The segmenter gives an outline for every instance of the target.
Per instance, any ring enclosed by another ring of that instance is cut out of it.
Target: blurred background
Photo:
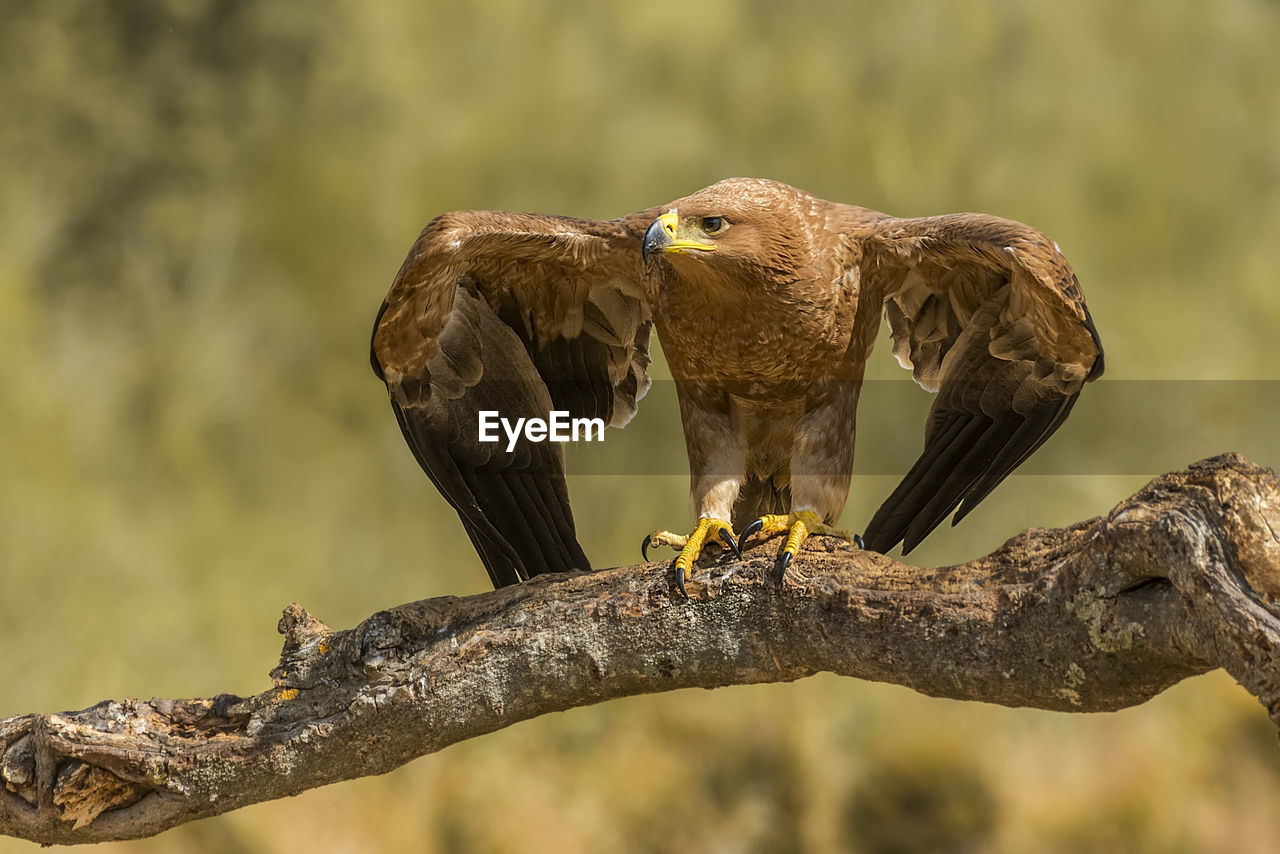
[[[489,582],[454,516],[414,464],[366,358],[371,320],[411,241],[430,217],[454,208],[520,209],[609,218],[673,199],[728,175],[772,176],[828,198],[911,216],[976,209],[1032,223],[1057,240],[1074,264],[1107,347],[1108,377],[1088,390],[1058,437],[958,528],[939,530],[910,559],[926,565],[982,555],[1024,527],[1061,525],[1104,512],[1154,475],[1228,449],[1275,466],[1280,190],[1280,5],[1274,2],[882,3],[649,2],[622,4],[198,0],[44,3],[0,1],[0,378],[7,400],[0,426],[0,715],[79,708],[104,699],[262,691],[279,649],[276,618],[294,600],[337,629],[397,602],[484,590]],[[933,700],[901,688],[821,676],[790,684],[636,698],[544,717],[419,760],[393,773],[242,810],[112,850],[135,852],[276,851],[1270,851],[1280,835],[1280,745],[1260,706],[1220,672],[1184,683],[1144,706],[1115,714],[1075,716]],[[665,461],[649,474],[570,457],[571,490],[585,547],[598,567],[634,562],[644,532],[691,526],[676,410],[655,401],[606,446]],[[912,391],[882,345],[862,408],[858,470],[843,523],[859,529],[917,452],[928,396]],[[34,848],[3,839],[0,853]]]

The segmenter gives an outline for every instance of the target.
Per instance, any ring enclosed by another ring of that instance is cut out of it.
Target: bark
[[[1067,711],[1104,711],[1139,704],[1186,677],[1222,667],[1280,718],[1280,480],[1237,455],[1223,455],[1156,479],[1107,515],[1062,529],[1025,531],[988,556],[951,568],[921,569],[844,546],[805,552],[780,581],[772,570],[778,539],[754,547],[739,561],[711,562],[680,597],[666,563],[553,576],[478,596],[420,601],[377,613],[352,630],[334,632],[296,605],[287,607],[279,626],[286,643],[270,689],[253,697],[105,701],[84,711],[0,719],[0,832],[43,843],[82,843],[151,836],[175,825],[345,779],[386,772],[411,759],[538,715],[640,693],[797,679],[821,671],[901,684],[930,695]]]

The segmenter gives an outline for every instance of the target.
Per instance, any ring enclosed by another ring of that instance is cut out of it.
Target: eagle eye
[[[727,222],[721,217],[717,216],[703,217],[702,224],[702,229],[706,234],[711,235],[717,234],[723,231],[727,228]]]

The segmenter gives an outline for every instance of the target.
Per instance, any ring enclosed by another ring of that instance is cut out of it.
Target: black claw
[[[862,536],[854,533],[854,544],[861,550],[865,550],[865,544],[864,540]]]
[[[684,575],[684,571],[678,567],[676,567],[676,581],[678,589],[683,598],[688,599],[689,597],[686,590],[686,585]]]
[[[646,535],[643,540],[642,545],[642,557],[646,563],[648,562],[647,553],[647,549],[651,543],[651,535]]]
[[[747,525],[743,530],[739,536],[739,544],[744,545],[747,540],[751,535],[760,531],[763,527],[763,520],[757,519]]]
[[[779,558],[777,562],[777,570],[780,578],[784,575],[794,556],[789,551],[784,551]]]
[[[723,542],[734,552],[737,557],[741,558],[741,551],[737,542],[735,542],[731,533],[725,528],[718,529],[718,538]]]

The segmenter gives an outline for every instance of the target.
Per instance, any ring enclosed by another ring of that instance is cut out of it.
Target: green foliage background
[[[1274,286],[1280,216],[1280,7],[1275,2],[881,3],[650,2],[622,4],[195,0],[40,3],[0,1],[0,388],[0,715],[83,707],[106,697],[258,692],[279,648],[272,628],[283,604],[297,600],[336,628],[403,600],[483,590],[487,579],[453,515],[412,462],[366,359],[372,316],[416,231],[433,215],[454,208],[523,209],[609,218],[665,201],[731,174],[771,176],[827,197],[907,215],[978,209],[1033,223],[1057,239],[1075,265],[1108,348],[1108,382],[1274,380],[1280,296]],[[899,688],[819,676],[800,683],[632,699],[528,722],[377,778],[344,784],[179,829],[117,851],[836,851],[840,850],[1267,851],[1280,836],[1280,746],[1260,707],[1219,673],[1181,686],[1137,710],[1080,717],[932,700]],[[1229,448],[1275,465],[1259,429],[1222,436],[1276,396],[1266,381],[1227,391],[1214,420],[1161,431],[1177,413],[1121,412],[1124,395],[1087,394],[1055,443],[1071,448],[1143,446],[1142,468],[1015,476],[961,527],[936,534],[912,557],[926,563],[963,561],[1027,526],[1061,524],[1103,512],[1153,474]],[[684,476],[576,476],[571,485],[585,546],[599,566],[631,562],[646,530],[689,525]],[[640,452],[678,437],[677,413],[646,408],[624,435]],[[845,522],[859,527],[895,481],[883,474],[856,476]],[[872,377],[897,377],[886,352],[878,353]],[[927,399],[909,414],[913,442]]]

